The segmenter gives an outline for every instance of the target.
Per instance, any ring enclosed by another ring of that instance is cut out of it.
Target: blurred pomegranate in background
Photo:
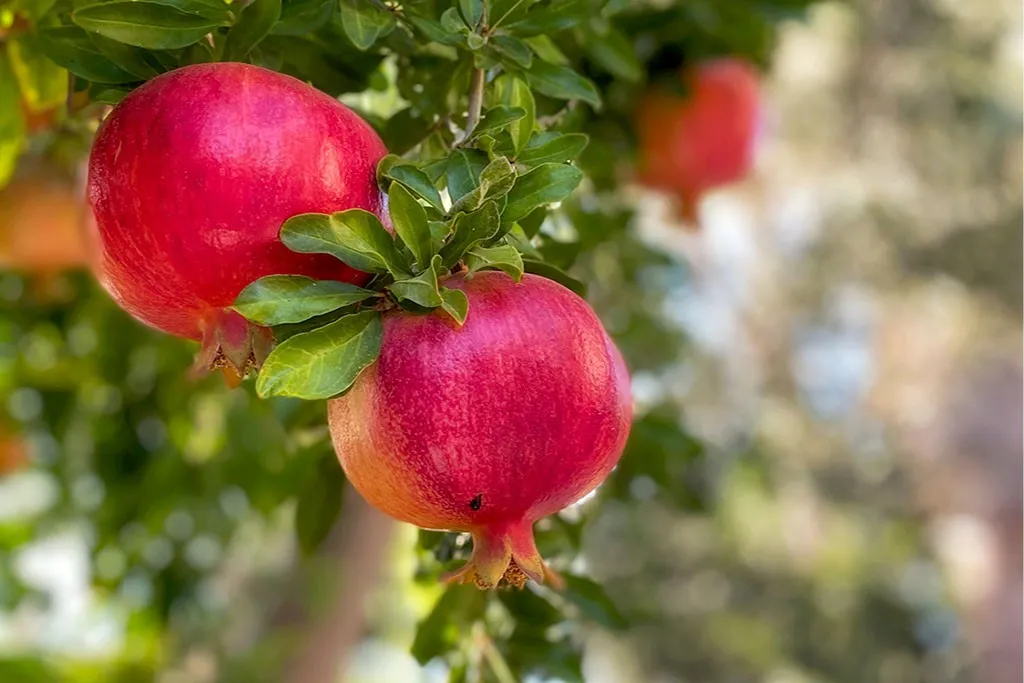
[[[636,120],[639,143],[639,179],[645,185],[672,195],[679,203],[679,217],[692,227],[696,227],[699,202],[706,192],[742,179],[752,167],[761,113],[758,73],[752,64],[736,58],[722,58],[700,63],[679,73],[685,91],[677,92],[664,85],[655,85],[646,94],[638,107]]]

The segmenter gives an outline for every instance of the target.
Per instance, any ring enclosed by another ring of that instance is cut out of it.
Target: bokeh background
[[[214,379],[196,384],[185,375],[194,348],[141,327],[115,308],[85,272],[66,273],[65,255],[46,248],[30,274],[7,262],[0,288],[0,682],[101,681],[180,683],[272,680],[306,682],[309,662],[337,661],[339,682],[370,683],[445,681],[452,673],[451,647],[474,659],[538,662],[531,679],[596,683],[948,683],[1021,681],[1022,287],[1022,17],[1015,0],[865,0],[814,5],[803,19],[782,21],[764,86],[768,121],[753,176],[706,198],[699,233],[678,225],[667,199],[624,181],[583,195],[566,210],[598,235],[572,267],[633,368],[638,417],[623,464],[597,497],[547,528],[546,543],[580,545],[572,570],[593,577],[604,593],[579,585],[571,600],[588,619],[563,625],[533,593],[497,599],[519,620],[506,623],[473,593],[447,592],[421,576],[443,545],[457,556],[462,539],[432,538],[379,517],[346,488],[325,440],[322,405],[256,400],[251,387],[231,392]],[[23,157],[12,185],[0,194],[0,235],[61,229],[82,148],[44,136]],[[386,115],[394,102],[379,94],[349,98],[355,106]],[[488,632],[538,627],[497,651]],[[276,677],[264,678],[284,651],[302,653]],[[478,680],[514,681],[495,665]]]

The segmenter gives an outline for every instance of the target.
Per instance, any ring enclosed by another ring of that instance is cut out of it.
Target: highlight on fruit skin
[[[489,588],[503,583],[522,587],[527,578],[559,586],[560,580],[539,555],[533,537],[533,523],[576,502],[604,481],[622,454],[633,414],[628,373],[621,355],[586,302],[558,283],[528,273],[518,284],[506,274],[491,271],[445,279],[446,287],[463,290],[469,299],[469,315],[461,328],[442,312],[420,315],[394,310],[384,315],[382,348],[378,360],[361,374],[349,392],[328,402],[329,424],[336,452],[350,482],[373,506],[398,519],[424,528],[471,532],[474,544],[470,563],[447,579]]]
[[[357,208],[379,213],[382,201],[376,183],[376,164],[386,153],[386,147],[371,127],[343,104],[295,78],[244,63],[208,63],[181,68],[162,75],[137,88],[112,110],[99,129],[89,160],[88,198],[96,219],[90,234],[97,247],[96,276],[120,306],[140,321],[171,334],[202,342],[194,370],[201,374],[219,368],[233,385],[262,362],[271,341],[269,330],[252,325],[227,308],[247,284],[269,274],[293,274],[359,284],[369,277],[326,255],[290,252],[277,238],[283,221],[301,213],[327,213]]]
[[[680,219],[696,227],[700,200],[709,191],[740,180],[747,175],[752,166],[762,118],[759,77],[755,67],[742,59],[727,57],[702,62],[680,71],[679,77],[686,94],[672,92],[664,86],[653,86],[644,96],[636,111],[639,155],[639,181],[648,187],[666,192],[677,199]]]

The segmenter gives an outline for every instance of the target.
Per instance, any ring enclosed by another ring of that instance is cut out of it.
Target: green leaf
[[[169,6],[150,2],[139,1],[106,3],[79,8],[72,13],[72,20],[84,29],[130,45],[156,50],[166,50],[185,47],[197,42],[218,27],[226,25],[223,21],[184,12]]]
[[[417,265],[421,268],[426,268],[433,254],[431,237],[426,212],[411,193],[401,184],[393,181],[389,189],[389,210],[394,228],[399,237],[411,252]]]
[[[546,207],[540,207],[515,223],[522,228],[525,239],[530,239],[537,235],[547,215],[548,211]]]
[[[505,128],[525,117],[527,113],[526,110],[520,107],[512,107],[504,105],[500,105],[487,110],[474,131],[474,137],[478,136],[484,133],[497,131]]]
[[[518,35],[527,36],[555,33],[572,27],[588,18],[594,9],[590,0],[553,0],[545,6],[533,9],[521,20],[508,24],[508,30]]]
[[[25,128],[20,107],[20,96],[16,79],[5,56],[0,53],[0,187],[5,186],[14,171],[17,160],[25,141]]]
[[[276,35],[304,35],[315,31],[323,26],[329,19],[337,7],[337,0],[283,0],[280,21],[274,25],[271,32]]]
[[[486,199],[498,199],[508,194],[516,182],[516,171],[506,157],[502,156],[493,160],[481,171],[477,187],[454,203],[449,214],[455,214],[461,211],[466,212],[474,211],[480,207]]]
[[[426,618],[418,625],[415,638],[411,648],[411,653],[420,664],[425,664],[436,657],[452,651],[474,622],[482,618],[488,603],[487,594],[472,585],[453,584],[447,588]]]
[[[524,38],[524,41],[537,56],[548,63],[565,66],[569,65],[570,61],[549,36],[543,34]]]
[[[599,92],[592,82],[567,67],[558,66],[536,59],[526,75],[529,83],[535,90],[550,97],[567,100],[580,99],[596,107],[600,106],[601,100]]]
[[[153,78],[162,72],[155,60],[147,60],[147,52],[140,48],[125,44],[98,34],[87,34],[92,43],[99,49],[101,53],[120,67],[141,79],[146,80]]]
[[[536,120],[536,104],[532,93],[526,82],[514,76],[506,74],[498,78],[495,83],[495,91],[497,101],[506,105],[523,109],[527,114],[508,129],[513,142],[515,153],[520,152],[527,144],[533,134]]]
[[[471,274],[486,268],[492,268],[504,271],[517,281],[521,279],[523,272],[523,261],[521,255],[513,246],[506,244],[501,244],[491,247],[477,246],[467,252],[465,260]]]
[[[242,11],[240,17],[228,33],[224,48],[224,60],[242,61],[270,32],[275,23],[281,18],[282,4],[281,0],[255,0]]]
[[[390,272],[397,277],[405,275],[410,268],[396,246],[394,240],[375,215],[360,208],[328,215],[322,214],[303,214],[290,218],[282,227],[280,236],[283,243],[291,250],[302,253],[322,253],[332,255],[354,268],[365,272],[380,273]]]
[[[236,299],[232,308],[249,320],[259,325],[270,326],[301,322],[377,296],[375,292],[338,281],[316,280],[304,276],[292,275],[273,275],[256,280],[245,288]]]
[[[586,297],[587,288],[584,283],[570,276],[562,270],[544,262],[528,258],[523,260],[524,272],[533,274],[547,278],[561,284],[581,297]]]
[[[561,201],[570,196],[583,178],[583,174],[578,168],[563,164],[550,163],[540,165],[517,179],[514,186],[508,194],[508,203],[502,217],[503,222],[514,222],[527,215],[539,206]]]
[[[414,166],[402,163],[396,163],[383,173],[384,177],[400,183],[423,199],[440,212],[444,212],[444,207],[440,194],[426,173]]]
[[[299,548],[305,556],[310,556],[320,547],[332,528],[341,510],[345,485],[345,477],[336,457],[332,452],[320,459],[297,499],[295,514],[295,527]]]
[[[406,19],[421,33],[429,40],[435,42],[447,45],[458,45],[463,43],[464,39],[462,34],[458,30],[452,31],[441,23],[425,17],[410,12],[406,14]]]
[[[440,292],[442,301],[441,307],[460,327],[464,324],[468,314],[469,303],[466,294],[460,290],[450,289],[442,287]]]
[[[346,391],[355,381],[360,373],[377,359],[380,350],[383,331],[380,315],[377,311],[367,311],[343,317],[320,328],[291,337],[274,348],[261,368],[256,386],[258,395],[262,398],[273,396],[288,396],[309,400],[326,399]]]
[[[435,308],[441,306],[443,302],[439,289],[438,276],[443,270],[440,256],[436,256],[430,267],[415,277],[411,277],[396,281],[388,285],[388,289],[400,300],[408,301],[426,308]]]
[[[491,0],[488,5],[488,12],[490,19],[490,28],[493,30],[504,24],[509,24],[520,20],[535,3],[538,0]]]
[[[644,68],[636,54],[635,47],[624,34],[611,25],[605,35],[590,34],[586,43],[587,52],[592,60],[613,75],[625,81],[632,83],[640,82],[644,75]]]
[[[94,83],[114,84],[129,83],[139,81],[141,77],[119,66],[102,52],[93,42],[86,31],[77,26],[65,26],[57,28],[42,29],[32,36],[23,38],[23,41],[31,41],[34,46],[57,64],[63,67],[75,75]]]
[[[460,13],[467,26],[471,28],[476,28],[484,18],[485,14],[485,8],[483,0],[459,0],[458,4]]]
[[[531,166],[549,163],[561,163],[573,160],[581,153],[588,143],[588,136],[581,133],[560,134],[548,131],[534,135],[527,146],[517,157],[517,162]]]
[[[499,54],[505,57],[518,67],[527,68],[531,66],[533,54],[528,45],[523,41],[513,36],[509,35],[500,34],[492,37],[490,41],[491,44]]]
[[[370,0],[341,0],[341,22],[345,33],[357,48],[364,51],[368,49],[381,37],[385,35],[395,27],[395,17],[389,12]]]
[[[471,213],[457,215],[454,222],[453,235],[447,244],[442,248],[441,253],[443,264],[446,268],[452,268],[463,256],[466,251],[496,234],[500,226],[501,216],[496,202],[492,200],[485,202],[478,210]]]
[[[452,202],[456,202],[468,193],[477,187],[480,174],[489,162],[487,155],[475,149],[459,149],[452,153],[448,160],[446,171],[447,184],[448,192]]]
[[[186,13],[202,16],[220,21],[226,21],[230,19],[229,14],[230,8],[229,4],[223,0],[150,0],[158,4],[172,7]],[[81,3],[76,2],[75,4],[86,4],[90,0],[82,0]]]
[[[603,587],[592,580],[584,577],[569,575],[563,575],[567,586],[561,595],[577,607],[583,616],[610,630],[622,630],[628,627],[628,623],[619,610],[607,595]]]
[[[11,67],[19,86],[21,98],[31,111],[40,112],[49,110],[63,105],[67,97],[68,85],[67,72],[51,60],[40,50],[33,41],[11,40],[7,45],[7,53]]]

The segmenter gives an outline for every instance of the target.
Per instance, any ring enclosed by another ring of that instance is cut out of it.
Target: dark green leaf
[[[330,215],[320,214],[304,214],[293,217],[284,223],[280,236],[282,241],[290,250],[302,253],[321,253],[333,255],[352,267],[362,271],[378,273],[390,272],[397,277],[406,273],[409,268],[390,235],[375,215],[359,208]]]
[[[497,35],[492,38],[490,42],[499,53],[521,68],[530,68],[532,61],[532,52],[527,44],[521,40],[511,35]]]
[[[455,220],[454,234],[447,244],[441,250],[443,265],[448,268],[453,267],[462,257],[467,250],[493,236],[499,230],[501,217],[496,201],[486,201],[480,209],[468,214],[459,214]]]
[[[570,276],[563,271],[549,264],[539,261],[531,259],[523,259],[524,270],[525,272],[545,277],[561,284],[583,298],[586,296],[587,288],[584,283]]]
[[[429,40],[447,45],[458,45],[463,43],[464,39],[462,35],[458,30],[452,31],[447,28],[439,22],[415,14],[410,12],[406,16],[407,20]]]
[[[259,397],[286,396],[309,400],[325,399],[340,394],[349,388],[363,370],[378,358],[383,331],[378,311],[367,311],[343,317],[320,328],[291,337],[274,348],[261,368],[256,387]]]
[[[552,34],[572,27],[588,18],[593,10],[591,0],[553,0],[544,6],[532,9],[524,18],[508,25],[509,30],[518,35],[529,36],[543,34]]]
[[[630,83],[640,82],[644,75],[644,67],[636,56],[635,47],[623,33],[614,27],[609,27],[608,32],[604,35],[591,34],[586,44],[588,53],[592,60],[613,75]]]
[[[229,4],[220,0],[151,0],[157,4],[172,7],[186,13],[202,16],[220,21],[225,21],[229,19]],[[84,4],[89,0],[85,0],[80,4]]]
[[[479,177],[479,183],[475,189],[465,195],[452,205],[450,213],[467,212],[475,211],[488,199],[498,199],[508,194],[516,182],[516,171],[506,157],[502,156],[493,160],[484,168]]]
[[[460,290],[450,289],[442,287],[440,292],[442,301],[441,308],[461,326],[465,321],[468,314],[469,303],[466,294]]]
[[[458,34],[465,35],[468,31],[468,26],[462,18],[460,12],[454,7],[450,7],[443,12],[440,19],[441,25],[446,32],[450,34]]]
[[[271,32],[276,35],[304,35],[312,32],[320,28],[328,21],[338,5],[337,0],[283,0],[280,21],[273,26]]]
[[[408,164],[396,163],[383,173],[385,177],[400,183],[426,201],[437,210],[443,212],[444,208],[440,194],[428,176],[423,171],[416,167]]]
[[[588,578],[570,575],[562,575],[566,583],[566,587],[562,595],[579,609],[583,616],[608,629],[615,630],[621,630],[627,628],[629,624],[608,596],[602,586]]]
[[[401,183],[393,182],[389,189],[389,211],[394,228],[398,236],[411,252],[416,263],[421,269],[426,268],[433,254],[431,237],[426,212],[411,193]]]
[[[87,30],[127,44],[154,50],[166,50],[185,47],[197,42],[217,27],[227,25],[224,21],[184,12],[169,6],[150,2],[117,2],[86,6],[72,12],[74,22]]]
[[[256,280],[245,288],[236,299],[233,308],[250,321],[266,326],[301,322],[365,300],[375,296],[375,292],[338,281],[319,281],[304,276],[290,275],[273,275]]]
[[[584,176],[578,168],[564,164],[548,163],[537,167],[517,179],[514,186],[508,194],[508,203],[503,214],[503,222],[514,222],[527,215],[539,206],[561,201],[570,196]]]
[[[526,146],[532,135],[535,127],[536,105],[532,92],[526,82],[512,75],[503,75],[497,79],[494,86],[497,101],[508,106],[520,108],[525,111],[526,115],[509,128],[515,152],[519,152]]]
[[[466,24],[471,28],[476,28],[485,16],[485,8],[483,0],[459,0],[458,4],[461,15]]]
[[[129,83],[141,80],[139,76],[119,66],[102,52],[92,41],[88,33],[76,25],[41,30],[35,35],[28,39],[33,41],[39,49],[55,62],[77,76],[95,83],[116,84]]]
[[[295,514],[295,529],[300,550],[307,556],[312,555],[320,546],[326,538],[334,524],[341,510],[345,480],[344,474],[334,454],[330,453],[320,460],[297,499]]]
[[[270,32],[275,23],[280,19],[282,8],[281,0],[255,0],[242,11],[240,17],[228,33],[224,48],[224,60],[242,61],[255,46],[259,44]]]
[[[487,110],[474,131],[474,137],[487,132],[492,132],[500,130],[525,117],[527,113],[525,109],[518,107],[512,107],[504,105],[500,105]]]
[[[526,15],[527,11],[535,4],[537,0],[492,0],[488,6],[488,12],[490,20],[490,26],[492,30],[497,28],[502,25],[516,22]]]
[[[98,34],[86,34],[103,55],[109,58],[120,67],[141,79],[147,80],[159,75],[163,70],[146,58],[147,54],[145,50],[116,41]]]
[[[547,207],[540,207],[516,222],[523,230],[525,239],[530,239],[537,235],[547,215]]]
[[[513,247],[507,244],[501,244],[491,247],[477,246],[467,252],[465,256],[466,265],[471,273],[487,268],[492,268],[504,271],[517,281],[521,279],[523,272],[523,260],[518,251]]]
[[[587,135],[580,133],[559,134],[548,131],[534,135],[527,147],[518,156],[516,161],[530,166],[548,163],[561,163],[573,160],[581,153],[588,143]]]
[[[456,202],[478,186],[480,173],[488,164],[489,160],[486,154],[474,149],[460,149],[452,153],[448,160],[446,171],[448,192],[452,202]]]
[[[486,44],[486,40],[480,35],[476,33],[468,33],[465,37],[466,45],[469,50],[474,51],[480,50]],[[476,65],[480,68],[484,68],[478,64]]]
[[[600,94],[593,83],[569,68],[555,65],[539,60],[534,60],[533,65],[526,74],[529,84],[537,91],[550,97],[567,100],[580,99],[596,107],[600,106],[601,100]]]
[[[361,50],[367,50],[380,38],[392,30],[395,24],[395,18],[391,13],[371,0],[341,0],[341,20],[345,33],[356,47]]]
[[[472,585],[462,585],[456,584],[448,587],[425,619],[419,624],[411,650],[412,654],[420,664],[425,664],[434,658],[451,651],[469,629],[470,625],[482,617],[487,605],[487,594]]]

